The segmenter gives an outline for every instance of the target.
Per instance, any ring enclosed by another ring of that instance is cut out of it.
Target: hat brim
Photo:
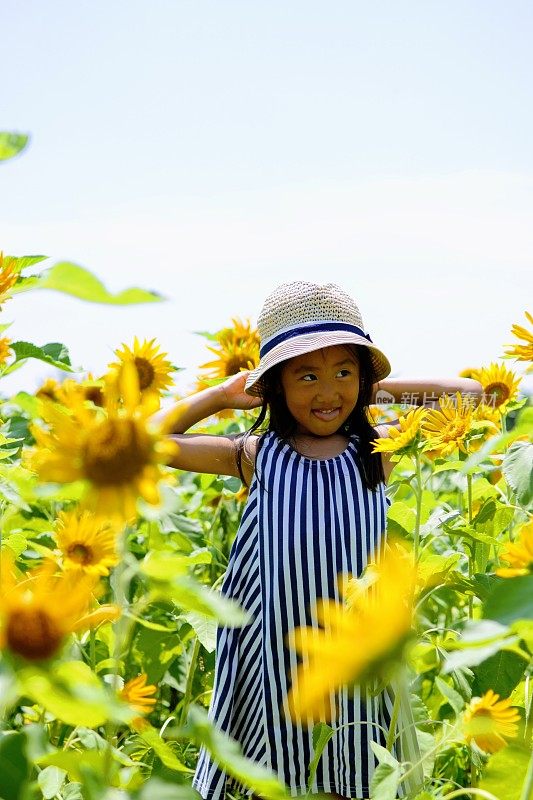
[[[261,379],[268,370],[277,364],[294,357],[326,347],[337,345],[354,344],[365,346],[370,350],[372,362],[376,373],[376,381],[383,379],[391,373],[391,366],[387,358],[380,349],[363,337],[348,331],[334,331],[306,334],[282,342],[276,346],[261,359],[259,365],[253,370],[249,374],[245,384],[245,390],[248,395],[261,396]]]

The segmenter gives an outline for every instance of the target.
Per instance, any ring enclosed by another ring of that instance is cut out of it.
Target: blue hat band
[[[372,342],[371,336],[357,326],[341,322],[324,322],[292,328],[289,330],[279,334],[260,347],[260,357],[262,358],[280,343],[305,334],[320,332],[343,331],[356,334]]]

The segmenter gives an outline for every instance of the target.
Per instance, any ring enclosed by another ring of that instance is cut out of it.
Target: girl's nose
[[[320,402],[324,402],[336,399],[338,399],[338,393],[337,388],[333,382],[327,381],[322,381],[318,387],[317,398]]]

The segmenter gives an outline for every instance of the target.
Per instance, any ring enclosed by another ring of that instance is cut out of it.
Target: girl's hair
[[[376,382],[374,370],[368,348],[358,345],[350,344],[345,346],[359,363],[359,394],[355,408],[338,432],[346,435],[357,434],[359,441],[358,451],[364,484],[368,489],[375,491],[379,483],[384,482],[384,475],[381,454],[371,452],[372,443],[378,436],[367,418],[367,407],[371,403],[373,386]],[[287,406],[281,386],[281,372],[283,361],[265,372],[261,382],[263,406],[255,422],[244,434],[236,439],[236,462],[241,479],[246,486],[242,470],[242,458],[247,438],[254,432],[263,433],[273,430],[284,441],[292,440],[297,430],[297,424]]]

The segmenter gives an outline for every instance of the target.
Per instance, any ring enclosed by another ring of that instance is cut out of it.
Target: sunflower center
[[[80,564],[85,565],[93,562],[93,554],[92,549],[79,542],[74,542],[67,550],[68,557],[73,561]]]
[[[142,357],[137,356],[134,360],[138,375],[139,381],[139,387],[141,391],[146,389],[152,385],[155,375],[155,371],[150,361]]]
[[[101,486],[118,485],[130,482],[141,474],[144,468],[150,461],[150,442],[148,436],[136,426],[135,421],[130,419],[109,419],[100,423],[92,433],[86,445],[84,456],[84,471],[87,478],[94,483]]]
[[[85,387],[85,398],[93,403],[98,406],[102,407],[104,404],[104,399],[102,389],[96,386],[94,387]]]
[[[12,612],[7,623],[5,634],[8,648],[14,653],[22,656],[28,660],[38,660],[48,658],[54,654],[60,646],[62,638],[62,633],[55,622],[44,610],[29,607],[27,608],[20,608]]]
[[[234,356],[229,356],[225,364],[225,376],[229,377],[238,373],[242,370],[240,369],[243,368],[248,369],[249,360],[246,356],[232,355]]]
[[[451,422],[447,427],[444,433],[444,437],[443,437],[445,441],[452,441],[462,437],[465,433],[468,427],[468,423],[464,420],[457,419]]]
[[[510,395],[509,387],[505,383],[499,382],[494,382],[485,387],[485,394],[490,398],[492,403],[497,407],[506,401]]]

